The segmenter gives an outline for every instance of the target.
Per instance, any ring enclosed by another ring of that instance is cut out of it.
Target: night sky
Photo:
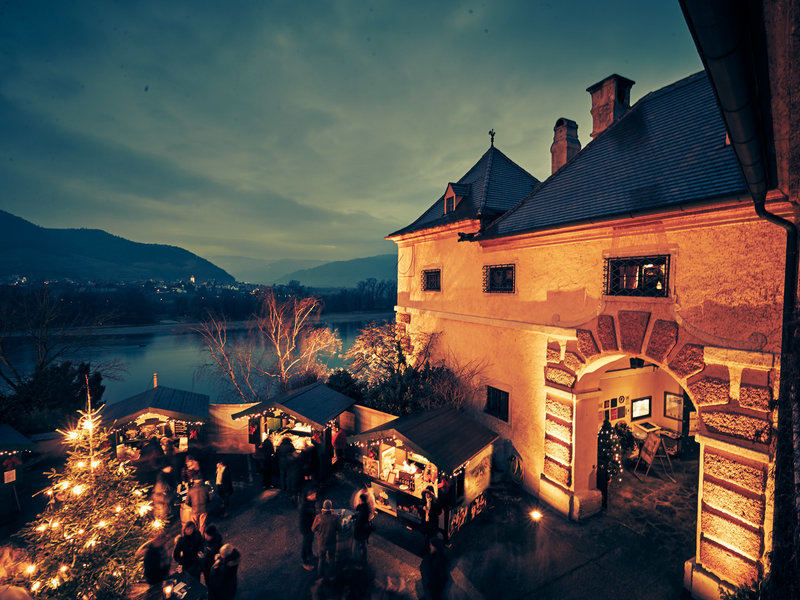
[[[228,257],[337,260],[395,252],[383,236],[413,221],[489,148],[488,129],[496,129],[496,146],[539,179],[548,176],[553,125],[559,116],[577,120],[582,145],[591,139],[590,99],[584,88],[615,72],[635,80],[631,101],[702,68],[677,2],[533,2],[355,1],[215,2],[160,0],[153,2],[72,2],[25,0],[0,3],[0,208],[44,227],[96,227],[136,241],[179,245],[230,269]]]

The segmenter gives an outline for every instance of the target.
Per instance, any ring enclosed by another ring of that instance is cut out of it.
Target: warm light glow
[[[86,462],[84,461],[79,461],[77,464],[78,467],[81,468],[85,468],[86,466]]]
[[[64,571],[65,573],[68,568],[66,565],[61,565],[59,570],[63,573]]]
[[[91,462],[91,467],[92,469],[96,468],[100,465],[100,461],[99,461],[96,460]]]
[[[536,522],[537,522],[541,519],[543,515],[540,511],[536,510],[532,510],[530,514],[531,518]]]
[[[39,532],[46,530],[47,526],[44,524],[42,524],[37,527],[36,526],[36,531],[40,531]]]
[[[54,577],[51,581],[51,585],[53,588],[57,588],[60,582],[58,578],[56,577]]]
[[[94,425],[91,419],[85,419],[83,423],[82,428],[86,430],[92,430]]]
[[[170,585],[168,585],[163,588],[163,590],[165,598],[170,598],[172,594],[173,587]]]
[[[106,526],[107,525],[106,521],[102,520],[97,523],[97,527],[102,528]]]
[[[139,514],[143,516],[144,515],[149,511],[152,510],[152,506],[149,504],[142,504],[138,509]]]
[[[36,592],[41,586],[41,582],[37,582],[39,581],[36,582],[35,581],[31,587],[31,591],[33,592]]]
[[[51,528],[55,529],[59,527],[59,522],[57,521],[55,521],[50,524]]]
[[[31,575],[34,573],[36,568],[34,564],[31,564],[27,566],[26,571],[25,569],[26,574]]]
[[[74,440],[78,438],[78,432],[73,430],[69,432],[68,437],[72,440]]]
[[[121,506],[117,505],[116,507],[115,505],[115,512],[119,513],[122,509]]]
[[[85,490],[86,486],[83,484],[78,484],[73,487],[72,492],[73,494],[77,496],[81,494]]]
[[[163,522],[159,519],[155,519],[152,524],[152,527],[155,529],[161,529],[163,526]]]

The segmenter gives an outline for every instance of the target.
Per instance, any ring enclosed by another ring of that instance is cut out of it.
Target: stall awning
[[[0,452],[8,452],[31,451],[35,448],[35,444],[25,436],[9,425],[5,424],[0,424]]]
[[[445,472],[452,473],[499,437],[495,432],[480,423],[452,408],[442,408],[397,418],[382,425],[357,435],[348,437],[348,441],[361,443],[392,437],[400,439],[415,452],[425,457]]]
[[[321,382],[316,382],[262,402],[240,412],[231,415],[233,419],[260,415],[275,409],[282,411],[303,422],[308,423],[318,429],[323,429],[327,424],[349,408],[354,404],[354,400],[330,388]]]
[[[190,422],[207,421],[209,417],[209,407],[210,399],[208,395],[174,389],[162,386],[157,386],[147,391],[113,404],[106,405],[101,412],[102,424],[108,427],[120,426],[133,421],[142,414],[153,413],[172,419]]]

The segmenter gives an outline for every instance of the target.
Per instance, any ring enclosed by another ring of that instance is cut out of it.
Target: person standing
[[[233,485],[230,470],[223,459],[219,459],[216,466],[216,472],[215,483],[217,492],[220,498],[220,512],[222,517],[226,517],[230,499],[233,492]]]
[[[268,436],[263,441],[260,447],[260,452],[262,484],[264,489],[268,489],[272,486],[273,464],[275,450]]]
[[[420,566],[420,571],[424,596],[425,600],[441,600],[444,596],[449,578],[449,562],[445,553],[443,539],[436,537],[430,539],[428,551],[424,554]]]
[[[355,515],[353,529],[353,559],[359,562],[367,563],[367,543],[372,530],[371,518],[372,512],[368,502],[368,495],[362,492],[359,497],[360,501],[355,510]]]
[[[432,486],[427,486],[423,493],[423,499],[425,503],[423,506],[424,520],[422,524],[422,528],[424,536],[424,544],[423,553],[428,551],[429,544],[432,538],[437,535],[439,528],[439,518],[442,512],[441,506],[436,497]]]
[[[315,568],[314,562],[316,558],[313,554],[312,546],[314,533],[312,529],[316,516],[316,501],[317,493],[315,488],[307,488],[304,494],[300,505],[299,514],[299,526],[302,537],[301,558],[304,568],[309,571]]]
[[[192,519],[196,525],[199,532],[204,530],[208,512],[208,506],[210,502],[210,491],[208,485],[203,481],[198,478],[192,481],[192,485],[189,489],[187,495],[187,504],[191,507]]]
[[[277,450],[278,458],[280,484],[280,488],[285,491],[288,490],[290,485],[289,476],[290,465],[295,451],[294,447],[291,441],[288,437],[284,437],[281,441]]]
[[[312,531],[316,534],[317,547],[319,555],[318,574],[321,577],[330,576],[335,562],[337,535],[341,527],[340,519],[333,513],[332,503],[330,499],[326,499],[323,504],[322,510],[316,517],[312,525]]]
[[[221,547],[209,572],[208,585],[208,600],[233,600],[236,594],[237,588],[237,574],[241,556],[239,550],[230,544],[226,544]]]
[[[152,496],[154,511],[154,516],[167,522],[172,517],[175,495],[175,489],[170,466],[166,466],[159,471],[156,476],[156,481],[153,489]]]
[[[340,471],[343,469],[345,461],[345,456],[347,444],[345,431],[338,427],[332,438],[332,443],[336,459],[334,467],[334,471]]]
[[[194,522],[190,521],[185,524],[182,534],[176,537],[173,558],[178,564],[184,572],[188,573],[199,580],[201,571],[201,567],[199,559],[200,552],[202,548],[202,538]]]
[[[209,573],[217,555],[222,547],[223,543],[222,537],[215,525],[209,523],[206,527],[203,533],[203,544],[200,558],[201,568],[206,586],[209,584]]]
[[[167,547],[167,540],[166,536],[162,530],[156,537],[145,545],[145,550],[143,560],[143,566],[144,578],[151,588],[159,588],[162,582],[165,580],[169,573],[171,562]]]

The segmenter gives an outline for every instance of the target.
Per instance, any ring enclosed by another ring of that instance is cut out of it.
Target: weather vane
[[[491,141],[491,146],[495,145],[494,144],[494,142],[495,132],[493,128],[487,133],[489,133]]]

